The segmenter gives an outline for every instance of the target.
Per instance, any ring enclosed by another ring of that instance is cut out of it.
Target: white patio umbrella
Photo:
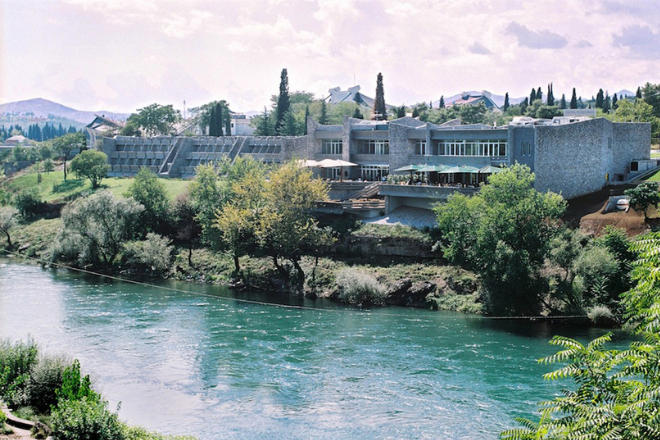
[[[357,166],[357,164],[350,162],[338,159],[326,159],[319,161],[317,166],[324,168],[335,168],[340,167],[340,181],[343,181],[343,167]]]

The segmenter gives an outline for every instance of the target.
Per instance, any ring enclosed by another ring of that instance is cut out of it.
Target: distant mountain
[[[636,92],[632,92],[628,90],[624,89],[620,91],[615,94],[619,97],[626,97],[624,96],[634,97],[636,96]]]
[[[4,113],[17,114],[32,114],[36,117],[48,118],[50,114],[56,117],[69,119],[80,123],[87,124],[93,120],[96,114],[104,115],[111,119],[122,121],[128,118],[129,114],[104,111],[80,111],[55,102],[40,98],[1,104],[0,105],[0,118]]]

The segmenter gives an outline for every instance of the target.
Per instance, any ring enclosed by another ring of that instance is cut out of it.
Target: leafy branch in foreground
[[[632,244],[632,250],[641,253],[634,266],[633,278],[638,284],[623,296],[623,303],[626,308],[627,327],[640,336],[642,340],[631,342],[627,350],[607,350],[602,347],[612,339],[610,334],[602,336],[585,345],[569,338],[555,336],[550,343],[562,347],[558,353],[538,361],[545,364],[566,363],[562,368],[544,375],[545,379],[553,380],[571,377],[577,386],[575,391],[563,390],[563,396],[541,403],[541,413],[539,422],[523,419],[516,419],[523,427],[501,432],[500,437],[507,440],[547,439],[660,439],[660,233],[652,233]]]

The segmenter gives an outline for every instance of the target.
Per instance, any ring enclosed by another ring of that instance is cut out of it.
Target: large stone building
[[[257,137],[253,136],[132,138],[119,136],[104,139],[102,147],[112,167],[111,176],[134,175],[144,165],[164,177],[192,177],[196,166],[226,157],[231,160],[242,155],[250,155],[264,162],[282,162],[293,159],[339,159],[350,162],[357,166],[317,169],[322,177],[349,180],[381,180],[397,169],[411,165],[433,165],[436,169],[428,176],[435,182],[471,185],[483,179],[478,171],[518,163],[527,164],[536,175],[536,188],[542,191],[549,190],[561,193],[568,199],[599,190],[609,182],[625,180],[631,172],[631,164],[649,161],[651,128],[649,123],[615,123],[602,118],[584,120],[524,121],[499,128],[481,124],[461,126],[459,120],[438,126],[407,117],[389,121],[367,121],[345,117],[342,125],[321,125],[312,119],[308,120],[308,135],[296,137]]]

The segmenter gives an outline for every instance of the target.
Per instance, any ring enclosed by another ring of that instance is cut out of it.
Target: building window
[[[503,140],[452,140],[450,141],[438,141],[437,151],[437,155],[444,156],[471,156],[494,157],[507,157],[508,142]]]
[[[359,140],[357,147],[357,154],[368,154],[385,155],[389,154],[389,140]]]
[[[426,140],[415,140],[414,147],[414,154],[419,155],[427,155],[427,144]]]
[[[524,156],[531,156],[531,143],[529,142],[522,142],[521,145],[521,155]]]
[[[322,141],[322,145],[321,154],[331,154],[338,155],[342,154],[343,146],[343,141],[340,139],[326,139]]]
[[[360,165],[360,174],[363,180],[370,181],[380,181],[387,177],[389,173],[389,165]]]

